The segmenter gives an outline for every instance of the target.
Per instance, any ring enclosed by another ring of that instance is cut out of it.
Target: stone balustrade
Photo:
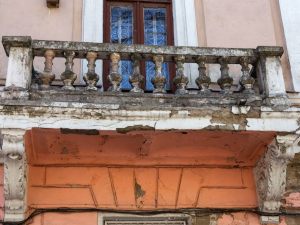
[[[198,64],[199,72],[195,81],[198,87],[198,93],[208,95],[211,93],[211,79],[207,70],[208,65],[213,64],[220,64],[220,76],[217,82],[220,88],[219,95],[228,95],[233,94],[233,81],[229,65],[240,65],[241,70],[240,74],[239,88],[234,91],[247,95],[262,95],[268,98],[278,98],[285,99],[286,92],[285,90],[280,58],[283,53],[283,47],[258,47],[254,49],[188,47],[133,45],[128,45],[101,43],[33,40],[29,37],[3,37],[2,42],[9,59],[8,70],[5,90],[15,89],[20,90],[29,90],[32,85],[32,64],[34,57],[45,57],[45,63],[44,71],[36,73],[40,90],[45,90],[50,89],[56,75],[52,72],[53,60],[56,58],[65,58],[65,70],[61,73],[60,78],[63,83],[62,90],[75,91],[74,82],[78,77],[73,70],[74,58],[87,59],[87,73],[83,76],[86,86],[86,91],[97,91],[104,84],[99,84],[99,75],[95,71],[96,60],[110,60],[110,70],[109,74],[104,74],[105,78],[107,77],[110,83],[109,92],[122,92],[120,85],[122,81],[122,74],[120,74],[120,60],[131,60],[133,64],[133,71],[129,79],[132,86],[131,92],[144,92],[142,84],[145,78],[141,74],[140,66],[142,61],[152,61],[155,65],[155,74],[151,81],[154,87],[153,93],[165,93],[166,78],[163,73],[162,67],[164,62],[173,62],[176,66],[176,72],[173,77],[173,81],[175,89],[174,93],[178,95],[188,95],[187,85],[190,81],[186,75],[184,69],[184,63],[194,63]]]

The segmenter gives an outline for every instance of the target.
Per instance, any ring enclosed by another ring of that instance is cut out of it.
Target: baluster
[[[120,55],[119,53],[113,53],[110,55],[111,63],[111,71],[108,77],[111,84],[109,91],[114,92],[119,92],[120,90],[120,85],[122,81],[122,77],[119,73],[119,69]]]
[[[153,84],[155,89],[154,88],[153,93],[166,93],[165,89],[164,88],[166,83],[166,79],[162,74],[162,70],[163,62],[164,60],[162,55],[156,55],[152,57],[155,64],[155,75],[151,80]]]
[[[200,56],[196,58],[197,65],[198,63],[199,76],[196,80],[196,84],[197,84],[200,90],[200,93],[210,93],[209,86],[211,82],[211,80],[209,76],[207,75],[206,70],[206,57]]]
[[[221,66],[220,71],[221,69],[221,78],[217,81],[224,94],[228,94],[231,93],[231,90],[230,90],[233,83],[233,79],[229,76],[229,69],[228,65],[229,59],[228,57],[221,57],[219,60],[219,62]]]
[[[95,52],[88,52],[86,57],[88,61],[87,68],[88,66],[88,71],[83,78],[87,85],[86,90],[97,91],[97,86],[96,88],[97,83],[99,80],[99,76],[95,71],[96,64],[95,64],[97,57],[97,53]]]
[[[142,88],[141,87],[142,82],[144,81],[144,77],[141,75],[140,70],[140,62],[142,58],[140,54],[133,54],[131,57],[131,58],[133,62],[133,72],[129,79],[130,82],[133,87],[131,90],[131,92],[140,93],[144,92]]]
[[[250,94],[254,93],[253,87],[255,82],[255,79],[250,75],[249,58],[247,57],[241,57],[240,60],[240,64],[242,68],[241,70],[242,72],[242,76],[240,80],[240,83],[244,89],[243,91],[244,93],[248,93]]]
[[[177,89],[176,90],[175,94],[179,94],[179,95],[183,94],[187,94],[188,92],[186,89],[187,85],[189,81],[187,77],[184,74],[184,66],[185,56],[182,55],[180,56],[175,57],[176,67],[176,75],[173,81],[173,82],[176,86]]]
[[[44,70],[43,72],[38,74],[38,78],[40,85],[41,88],[44,89],[48,89],[55,78],[55,74],[53,74],[52,69],[53,64],[53,60],[55,56],[55,54],[53,50],[46,50],[44,55],[45,59],[45,61],[44,66],[45,64]]]
[[[75,79],[76,81],[77,76],[73,71],[73,65],[74,65],[73,61],[75,56],[75,52],[73,51],[65,51],[64,54],[66,59],[66,63],[65,64],[66,68],[64,72],[61,75],[61,80],[62,80],[64,84],[63,89],[66,90],[75,90],[75,88],[73,86]]]

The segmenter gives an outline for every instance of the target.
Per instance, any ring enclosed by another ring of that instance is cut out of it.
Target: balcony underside
[[[258,160],[264,154],[266,147],[274,137],[274,132],[252,132],[170,131],[163,132],[147,131],[130,131],[122,130],[118,132],[87,131],[77,130],[32,129],[26,133],[26,149],[29,167],[28,190],[28,203],[30,208],[79,207],[114,208],[136,210],[187,208],[241,207],[252,208],[257,207],[257,201],[254,177],[252,170]]]
[[[212,166],[241,167],[254,166],[263,153],[269,143],[274,139],[275,133],[271,132],[235,132],[213,131],[156,131],[150,130],[136,131],[121,129],[114,131],[81,130],[57,129],[41,129],[35,128],[27,132],[26,139],[28,158],[30,164],[37,165],[65,165],[69,164],[74,165],[102,165],[107,166],[111,165],[124,166]]]

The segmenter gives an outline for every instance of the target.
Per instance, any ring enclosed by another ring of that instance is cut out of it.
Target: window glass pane
[[[128,6],[112,6],[111,9],[111,16],[110,21],[111,21],[110,25],[111,35],[110,40],[111,38],[111,43],[128,44],[133,44],[133,11],[132,7]],[[132,61],[122,60],[120,63],[120,71],[119,71],[122,76],[122,79],[121,88],[125,90],[130,90],[131,86],[129,82],[129,76],[131,75],[132,71]]]
[[[167,45],[167,26],[166,19],[167,13],[165,8],[145,8],[144,11],[144,44],[149,45],[157,45],[161,46],[163,45]],[[153,62],[148,61],[147,63],[146,61],[146,90],[150,91],[154,89],[151,80],[155,74],[155,66]],[[166,89],[170,89],[169,74],[168,64],[164,62],[163,67],[163,75],[166,77],[167,81]]]

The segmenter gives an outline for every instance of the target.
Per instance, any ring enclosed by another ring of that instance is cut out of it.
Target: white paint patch
[[[253,119],[255,118],[248,118],[247,120],[248,122],[246,128],[246,130],[251,131],[270,131],[289,132],[295,132],[299,127],[297,120],[298,119],[269,118]]]
[[[242,114],[246,114],[250,111],[251,107],[249,106],[233,106],[232,109],[232,113],[236,115]]]
[[[67,115],[51,116],[46,114],[41,117],[30,117],[27,115],[4,115],[0,116],[0,128],[8,128],[31,129],[32,127],[47,128],[58,128],[81,129],[113,130],[120,128],[125,128],[131,126],[148,126],[153,127],[158,130],[168,130],[172,129],[177,130],[198,130],[205,129],[209,127],[227,127],[230,131],[230,124],[218,123],[212,123],[210,116],[188,118],[183,115],[183,117],[170,117],[170,112],[166,111],[162,112],[156,111],[145,112],[141,114],[136,111],[134,116],[131,111],[117,111],[110,116],[106,117],[106,119],[93,118],[81,119],[71,118]],[[290,118],[284,117],[271,117],[266,114],[261,118],[248,118],[246,129],[248,131],[269,131],[290,132],[294,132],[299,129],[298,120],[299,117]],[[238,130],[242,127],[238,124],[232,124],[234,130]]]
[[[156,122],[155,128],[158,130],[178,129],[179,130],[190,130],[188,129],[194,130],[199,129],[203,129],[213,124],[210,122],[211,118],[212,117],[207,117],[205,118],[200,118],[180,119],[174,119],[160,120]]]
[[[13,47],[11,48],[10,49],[10,53],[8,61],[8,66],[6,80],[6,85],[4,86],[8,87],[13,86],[25,89],[29,89],[30,85],[31,85],[32,67],[32,57],[30,48]]]
[[[233,126],[235,130],[239,130],[239,126],[241,125],[238,124],[233,124]]]
[[[279,57],[267,57],[266,60],[266,71],[265,75],[266,83],[265,88],[266,86],[266,91],[269,97],[275,97],[279,95],[285,95],[286,93],[285,86],[281,64],[280,59]]]

